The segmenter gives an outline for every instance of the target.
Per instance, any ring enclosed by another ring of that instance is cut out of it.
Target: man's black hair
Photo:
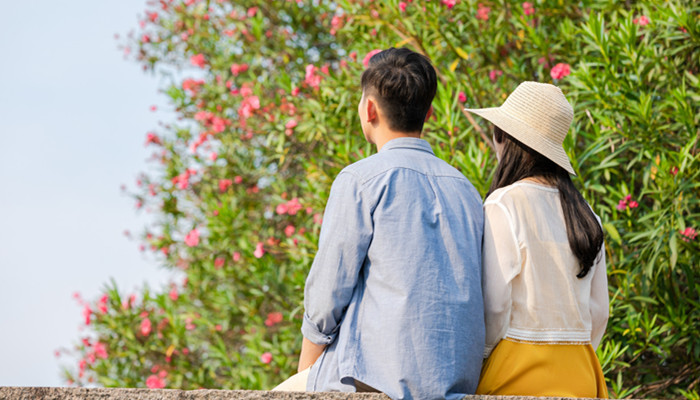
[[[434,68],[427,57],[406,48],[391,48],[380,52],[371,57],[367,68],[361,76],[361,86],[366,95],[374,96],[388,119],[389,128],[394,131],[409,133],[422,131],[424,121],[437,89],[437,77]]]

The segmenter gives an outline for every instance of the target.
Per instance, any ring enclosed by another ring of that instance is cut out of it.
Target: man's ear
[[[432,116],[433,112],[433,108],[432,103],[429,109],[426,114],[424,122],[427,122],[430,117]]]
[[[366,116],[367,114],[367,122],[373,122],[377,120],[378,114],[377,104],[375,100],[373,98],[369,97],[368,96],[366,103],[367,110]]]

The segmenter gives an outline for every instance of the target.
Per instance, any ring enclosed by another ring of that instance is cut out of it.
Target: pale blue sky
[[[147,281],[156,286],[166,282],[168,273],[138,251],[138,244],[123,237],[123,231],[140,232],[147,222],[147,216],[136,214],[132,200],[119,192],[122,182],[132,186],[137,174],[148,167],[144,160],[150,155],[143,145],[146,131],[157,128],[158,120],[172,120],[164,96],[158,93],[158,78],[143,72],[137,63],[124,60],[114,36],[138,27],[138,15],[143,13],[146,0],[24,0],[20,1],[0,0],[0,386],[56,386],[65,384],[60,378],[59,362],[53,355],[55,349],[69,346],[80,338],[81,310],[71,296],[76,291],[93,300],[112,276],[122,288],[133,288]],[[158,113],[149,111],[150,105],[158,105]]]

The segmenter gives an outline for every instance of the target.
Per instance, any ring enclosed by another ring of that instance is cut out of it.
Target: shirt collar
[[[389,150],[402,148],[403,149],[411,149],[428,152],[433,155],[435,155],[429,143],[423,139],[412,137],[399,137],[401,138],[396,138],[389,141],[382,146],[381,152]]]

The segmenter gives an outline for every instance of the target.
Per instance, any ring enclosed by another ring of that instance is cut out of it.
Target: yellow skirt
[[[594,350],[590,344],[531,344],[504,339],[500,341],[484,364],[476,394],[566,397],[609,398],[601,367]]]

